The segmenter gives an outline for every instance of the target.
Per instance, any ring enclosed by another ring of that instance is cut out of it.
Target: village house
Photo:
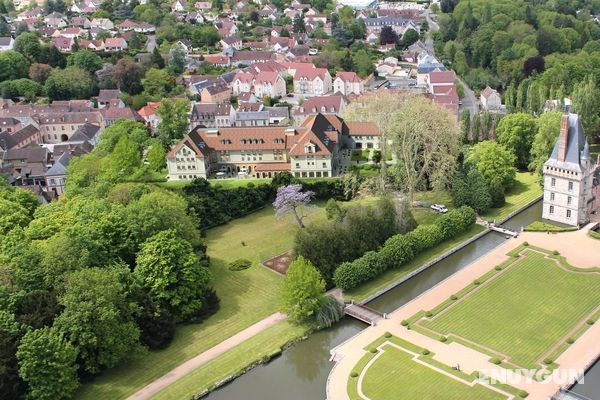
[[[481,91],[480,98],[481,107],[486,111],[495,110],[500,110],[502,107],[502,100],[500,94],[496,90],[491,88],[488,86],[483,90]]]
[[[90,28],[98,28],[109,31],[110,30],[114,29],[114,25],[112,21],[110,19],[106,18],[96,18],[91,20],[90,24]]]
[[[330,96],[317,96],[308,98],[305,102],[294,110],[293,113],[294,122],[297,126],[302,124],[307,118],[318,114],[329,115],[341,115],[348,103],[347,99],[343,95],[335,94]]]
[[[14,44],[14,40],[12,37],[8,36],[9,37],[0,37],[0,52],[11,50],[13,49]]]
[[[293,77],[293,81],[294,93],[307,96],[320,96],[329,93],[331,90],[332,84],[332,80],[331,76],[326,68],[303,68],[295,70]]]
[[[153,131],[157,129],[160,118],[157,113],[157,110],[161,103],[159,102],[148,102],[145,106],[138,110],[138,114],[142,117],[148,127]]]
[[[43,143],[43,141],[39,129],[33,125],[28,125],[23,128],[12,132],[0,132],[0,150],[4,151],[15,148],[21,148],[33,145],[37,145]]]
[[[204,128],[229,127],[234,124],[236,112],[234,108],[228,103],[194,103],[192,105],[190,117],[190,131],[197,127]]]
[[[231,48],[236,50],[240,50],[242,47],[242,40],[238,37],[234,35],[230,36],[227,36],[221,39],[219,43],[223,49],[229,49]]]
[[[0,118],[0,133],[5,132],[9,133],[13,133],[21,129],[22,127],[21,121],[15,118],[11,117],[3,117],[5,118]]]
[[[562,116],[561,121],[559,135],[550,157],[543,166],[544,186],[543,209],[542,218],[573,226],[581,226],[589,221],[591,213],[597,205],[595,201],[594,174],[600,166],[595,164],[590,155],[589,145],[583,130],[579,115],[570,113]]]
[[[117,37],[115,38],[106,38],[104,41],[104,49],[107,51],[123,51],[127,50],[128,46],[128,45],[125,39],[121,37]]]
[[[231,88],[225,85],[212,85],[202,89],[200,93],[200,101],[204,103],[222,103],[230,100],[231,94]]]
[[[84,124],[89,123],[101,126],[106,123],[100,113],[96,112],[73,112],[59,113],[55,112],[36,115],[33,119],[37,121],[44,143],[54,144],[68,141],[75,132]]]
[[[36,146],[35,147],[15,148],[5,151],[0,160],[0,172],[10,177],[11,181],[16,184],[23,185],[40,186],[45,184],[45,173],[48,167],[48,153],[46,149],[42,147]]]
[[[333,82],[333,93],[340,93],[345,96],[353,94],[359,95],[364,92],[364,84],[358,75],[354,72],[348,72],[338,71],[335,78]]]

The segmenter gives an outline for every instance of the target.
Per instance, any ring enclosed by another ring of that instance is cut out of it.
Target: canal
[[[329,361],[329,350],[363,330],[368,326],[351,318],[345,318],[331,328],[314,333],[308,339],[289,348],[279,357],[267,364],[254,369],[225,386],[213,392],[206,397],[210,400],[233,400],[238,399],[261,400],[279,399],[294,400],[322,400],[326,398],[325,390],[327,378],[334,364]],[[405,304],[496,247],[507,239],[496,233],[489,233],[369,303],[371,307],[383,312],[390,312]],[[600,364],[596,364],[586,375],[586,384],[575,387],[575,391],[592,399],[600,399]],[[541,201],[508,220],[504,225],[516,230],[539,218],[541,214]]]

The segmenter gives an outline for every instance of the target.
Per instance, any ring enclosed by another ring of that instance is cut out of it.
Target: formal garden
[[[470,398],[475,398],[485,400],[506,400],[508,396],[493,389],[474,382],[477,376],[459,371],[438,361],[433,358],[435,354],[427,350],[388,333],[364,349],[366,353],[352,371],[347,388],[350,400],[361,400],[366,397],[372,400],[380,400],[394,398],[399,392],[409,399],[460,400]],[[502,390],[517,393],[516,389],[503,385]]]
[[[512,257],[486,274],[433,310],[428,310],[408,321],[412,329],[439,338],[443,336],[450,342],[454,340],[475,348],[510,366],[534,369],[556,367],[555,359],[599,318],[600,312],[595,312],[600,302],[600,268],[580,269],[570,265],[558,253],[523,245],[510,253]]]
[[[511,370],[528,369],[540,371],[542,376],[557,368],[556,359],[582,336],[600,317],[600,268],[578,268],[571,265],[557,251],[548,251],[525,243],[508,253],[510,257],[431,310],[423,310],[401,322],[401,329],[411,330],[443,344],[459,343],[489,357],[489,362]],[[480,376],[478,371],[467,374],[455,365],[446,365],[435,358],[433,352],[386,332],[384,336],[364,348],[365,353],[353,369],[348,380],[347,389],[350,399],[387,399],[395,393],[403,393],[409,398],[448,399],[476,398],[491,399],[506,399],[510,395],[520,398],[528,397],[528,393],[506,384],[475,382]]]

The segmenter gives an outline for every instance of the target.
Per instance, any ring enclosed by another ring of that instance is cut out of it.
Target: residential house
[[[0,133],[5,132],[11,134],[21,129],[23,125],[22,124],[18,119],[11,117],[0,117]]]
[[[53,165],[46,171],[44,175],[46,190],[54,199],[64,193],[66,185],[67,167],[71,157],[71,153],[67,151],[61,154],[55,161]]]
[[[231,61],[230,57],[223,55],[219,54],[216,54],[212,55],[205,55],[203,56],[204,60],[204,62],[214,65],[218,67],[223,67],[227,68],[231,66]]]
[[[62,14],[57,12],[53,12],[44,17],[44,22],[47,26],[58,29],[63,28],[67,26],[66,17]]]
[[[326,68],[304,68],[296,70],[293,76],[294,93],[306,96],[320,96],[330,92],[332,87],[332,80],[331,76]]]
[[[91,20],[90,24],[90,28],[97,28],[109,31],[114,29],[114,25],[112,21],[110,19],[106,18],[95,18]]]
[[[347,99],[343,95],[335,94],[330,96],[317,96],[308,98],[303,104],[296,108],[293,112],[294,123],[297,125],[301,125],[307,118],[318,114],[329,115],[342,115],[348,103]]]
[[[274,106],[276,107],[264,107],[263,110],[269,112],[269,125],[274,126],[281,125],[279,126],[289,125],[290,119],[289,110],[287,106],[280,107]]]
[[[91,26],[90,21],[87,17],[83,16],[79,17],[75,16],[70,19],[70,25],[74,27],[77,27],[85,29],[89,29]]]
[[[123,51],[127,50],[128,46],[128,45],[125,39],[121,37],[117,37],[115,38],[106,38],[104,41],[104,49],[107,51]]]
[[[101,89],[97,97],[98,108],[103,108],[111,106],[111,103],[115,101],[119,101],[118,106],[123,107],[125,106],[123,102],[119,99],[121,92],[117,89]]]
[[[282,97],[286,95],[286,83],[282,76],[276,72],[262,71],[254,76],[253,83],[253,93],[259,98],[266,96],[273,97]]]
[[[77,144],[89,143],[93,148],[99,143],[100,139],[100,135],[102,131],[100,126],[95,124],[87,123],[82,124],[84,125],[79,126],[76,130],[71,136],[67,142],[72,145]]]
[[[234,124],[236,111],[229,103],[194,103],[192,106],[190,118],[190,130],[191,130],[197,127],[206,128],[225,127],[229,127]]]
[[[225,85],[214,85],[203,88],[200,93],[200,101],[206,103],[219,103],[228,102],[232,94],[231,88]]]
[[[11,50],[13,49],[14,44],[14,40],[12,37],[8,36],[9,37],[0,37],[0,52]]]
[[[181,13],[185,11],[186,11],[187,6],[187,2],[184,0],[177,0],[172,4],[171,9],[174,13],[175,12]]]
[[[241,65],[246,66],[257,63],[264,63],[273,60],[274,56],[274,53],[267,51],[235,51],[231,59],[231,63],[234,65]]]
[[[0,150],[4,151],[15,148],[21,148],[41,144],[43,141],[39,129],[33,125],[28,125],[23,128],[17,130],[10,133],[6,131],[0,133]]]
[[[581,226],[588,222],[592,211],[591,206],[597,204],[594,200],[594,174],[596,169],[600,167],[594,164],[590,154],[588,142],[584,133],[579,115],[570,113],[562,116],[561,121],[559,135],[549,159],[543,165],[544,187],[543,207],[542,218],[573,226]]]
[[[160,118],[157,113],[157,109],[161,103],[159,102],[148,102],[145,106],[138,110],[138,114],[142,117],[148,127],[153,131],[157,129]]]
[[[45,173],[47,169],[48,161],[48,153],[46,148],[35,146],[33,147],[15,148],[5,151],[0,161],[0,170],[3,174],[8,175],[15,184],[22,185],[41,186],[45,184]]]
[[[364,91],[364,84],[362,80],[358,76],[355,72],[348,72],[338,71],[335,78],[333,82],[333,93],[340,93],[345,96],[348,96],[352,94],[361,95]]]
[[[120,108],[111,106],[100,110],[103,119],[104,127],[107,127],[111,125],[121,119],[129,120],[133,121],[144,122],[140,115],[134,110],[129,107]]]
[[[237,111],[235,119],[234,126],[239,127],[246,127],[265,126],[269,126],[270,116],[268,111]]]
[[[438,71],[436,70],[429,73],[426,79],[426,83],[427,87],[429,93],[435,93],[435,87],[451,87],[455,86],[456,75],[455,75],[454,71]]]
[[[502,109],[502,100],[500,94],[496,90],[491,88],[488,86],[483,90],[481,91],[480,96],[480,102],[483,109],[488,111],[493,110],[498,110]]]
[[[58,38],[53,38],[51,39],[51,43],[56,47],[57,47],[59,51],[63,53],[67,53],[71,52],[74,42],[75,41],[71,38],[57,37]]]
[[[230,36],[227,36],[222,38],[219,43],[223,49],[230,49],[240,50],[242,47],[242,40],[238,37],[234,35]]]

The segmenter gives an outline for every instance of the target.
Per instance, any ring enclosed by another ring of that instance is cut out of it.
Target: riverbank
[[[401,321],[409,318],[422,310],[431,310],[487,272],[495,265],[500,264],[511,258],[505,254],[521,243],[526,241],[533,245],[552,250],[557,249],[571,264],[593,271],[600,263],[590,250],[594,244],[592,239],[586,236],[586,230],[572,232],[549,235],[545,233],[524,233],[517,241],[509,240],[463,269],[415,298],[390,314],[390,319],[382,321],[376,326],[368,328],[332,350],[337,362],[328,379],[328,398],[338,400],[350,399],[347,393],[348,381],[352,370],[365,354],[364,348],[389,331],[394,335],[415,344],[443,357],[445,365],[455,365],[459,363],[468,374],[478,370],[492,370],[501,368],[489,362],[490,357],[470,348],[457,343],[446,344],[435,339],[402,327]],[[594,324],[564,352],[555,360],[561,369],[581,369],[595,360],[600,352],[600,343],[596,339],[600,333],[600,324]],[[568,386],[569,382],[565,380],[545,385],[538,382],[523,383],[517,387],[530,393],[529,399],[545,399],[561,386]]]

